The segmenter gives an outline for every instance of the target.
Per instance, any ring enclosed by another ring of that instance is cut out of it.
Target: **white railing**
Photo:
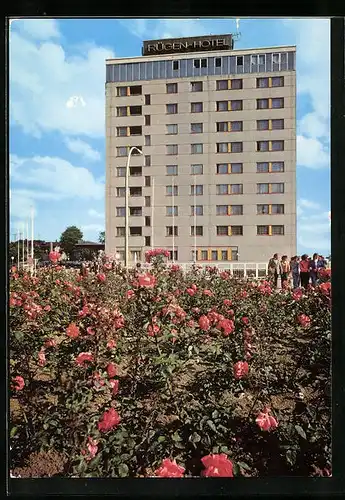
[[[264,279],[267,275],[268,267],[268,263],[253,263],[231,262],[205,262],[201,263],[197,262],[196,265],[203,268],[210,267],[217,267],[221,271],[226,270],[231,272],[234,277],[243,278],[249,278]],[[192,269],[195,263],[191,262],[183,263],[177,262],[175,264],[180,266],[184,272]],[[146,264],[141,263],[141,269],[150,269],[151,264]],[[169,266],[174,265],[169,260],[168,265]],[[133,268],[136,264],[131,263]]]

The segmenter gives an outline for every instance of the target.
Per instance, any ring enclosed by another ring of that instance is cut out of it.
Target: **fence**
[[[208,267],[217,267],[220,271],[227,270],[231,272],[234,277],[243,278],[252,278],[263,279],[267,276],[268,268],[268,263],[246,263],[234,262],[214,263],[210,262],[208,263],[197,263],[197,266],[205,268]],[[180,266],[185,272],[193,268],[194,264],[193,262],[183,263],[175,263]],[[148,269],[152,266],[149,264],[141,264],[142,268]],[[173,265],[170,261],[168,265]]]

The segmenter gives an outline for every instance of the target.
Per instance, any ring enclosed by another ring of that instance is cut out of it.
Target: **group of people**
[[[307,288],[311,281],[312,286],[316,286],[318,278],[318,273],[320,269],[325,269],[327,266],[327,262],[323,256],[314,253],[313,257],[311,259],[306,253],[300,257],[296,255],[289,260],[287,255],[283,255],[280,260],[278,254],[273,255],[268,264],[268,275],[271,282],[277,287],[278,278],[281,277],[282,286],[290,281],[291,277],[294,290],[295,289],[301,286]]]

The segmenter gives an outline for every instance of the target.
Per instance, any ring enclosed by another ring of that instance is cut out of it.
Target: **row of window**
[[[277,109],[284,108],[284,97],[276,97],[274,98],[264,98],[256,99],[256,109],[260,110],[265,109]],[[219,112],[224,111],[239,111],[243,110],[243,100],[239,99],[231,100],[215,101],[215,110]],[[131,116],[142,116],[142,106],[138,105],[134,106],[117,106],[116,108],[118,117]],[[203,113],[203,102],[192,102],[190,105],[190,113]],[[178,114],[178,103],[166,104],[166,114]]]
[[[284,129],[284,119],[262,119],[256,121],[256,130],[280,130]],[[224,121],[224,122],[215,122],[215,132],[243,132],[243,121]],[[119,137],[142,136],[142,126],[122,126],[116,128],[118,138]],[[166,124],[166,135],[178,135],[178,124]],[[203,123],[190,123],[190,133],[203,133]],[[151,145],[151,135],[145,135],[145,145]]]
[[[216,226],[216,236],[243,236],[243,226],[239,225],[231,225],[229,226],[224,225],[220,226]],[[284,225],[257,225],[257,235],[270,235],[268,236],[284,235]],[[190,236],[203,236],[203,226],[190,226]],[[142,236],[142,226],[133,226],[129,228],[129,236]],[[178,236],[178,226],[166,226],[166,237]],[[116,229],[116,237],[125,237],[125,227],[119,225]]]
[[[274,140],[270,141],[267,140],[263,141],[256,141],[256,152],[273,152],[284,151],[284,140]],[[233,142],[226,142],[216,143],[216,153],[243,153],[243,141],[235,141]],[[170,144],[166,146],[166,155],[179,155],[179,144]],[[195,143],[191,145],[190,154],[203,154],[203,143]],[[118,157],[124,157],[129,155],[130,146],[121,146],[116,148]],[[151,144],[150,139],[144,143],[147,146]],[[142,150],[142,146],[137,146],[138,150]]]
[[[285,208],[284,204],[256,204],[257,215],[284,215]],[[216,205],[216,216],[239,216],[243,215],[243,205]],[[143,216],[143,208],[138,206],[139,207],[129,207],[129,215],[132,217],[139,216],[137,217]],[[203,206],[199,205],[192,205],[191,208],[191,216],[198,215],[203,215]],[[116,207],[116,217],[125,217],[126,210],[125,207]],[[151,223],[151,219],[150,216],[145,216],[145,226],[150,227]]]
[[[256,88],[265,88],[284,87],[284,76],[275,76],[273,77],[262,77],[256,79]],[[223,79],[215,81],[215,90],[219,91],[224,90],[239,90],[243,89],[243,79]],[[123,86],[117,87],[117,95],[118,97],[142,95],[142,86],[134,85],[136,86]],[[190,82],[190,92],[201,92],[204,90],[203,81]],[[166,84],[166,93],[170,94],[174,94],[178,93],[178,83],[176,82]],[[150,105],[149,95],[145,94],[145,105]],[[208,90],[213,90],[209,88]]]
[[[277,162],[256,162],[256,173],[284,173],[285,169],[284,162],[281,161]],[[243,163],[221,163],[216,165],[216,174],[222,175],[225,174],[243,174]],[[190,167],[190,175],[203,175],[204,171],[204,167],[203,164],[192,164]],[[178,165],[166,165],[166,175],[171,176],[178,176]],[[142,176],[142,167],[134,166],[129,168],[131,177],[138,177]],[[126,167],[117,167],[117,177],[125,177],[126,173]],[[150,185],[150,176],[145,176],[145,186]]]
[[[284,183],[257,183],[257,194],[284,194]],[[216,184],[216,195],[243,195],[243,184]],[[131,197],[138,197],[142,196],[142,187],[129,187],[129,193]],[[203,195],[203,185],[192,185],[190,195]],[[178,196],[178,186],[166,186],[166,196]],[[117,187],[116,189],[117,197],[125,197],[125,187]],[[150,180],[148,180],[145,187],[150,187]]]

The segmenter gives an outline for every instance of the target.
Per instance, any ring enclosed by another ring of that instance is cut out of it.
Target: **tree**
[[[105,231],[103,231],[99,233],[98,241],[103,244],[105,243]]]
[[[73,251],[75,247],[76,244],[82,239],[83,235],[83,234],[80,229],[75,226],[70,226],[65,229],[65,231],[61,234],[60,241],[61,245],[66,254],[70,255]]]

